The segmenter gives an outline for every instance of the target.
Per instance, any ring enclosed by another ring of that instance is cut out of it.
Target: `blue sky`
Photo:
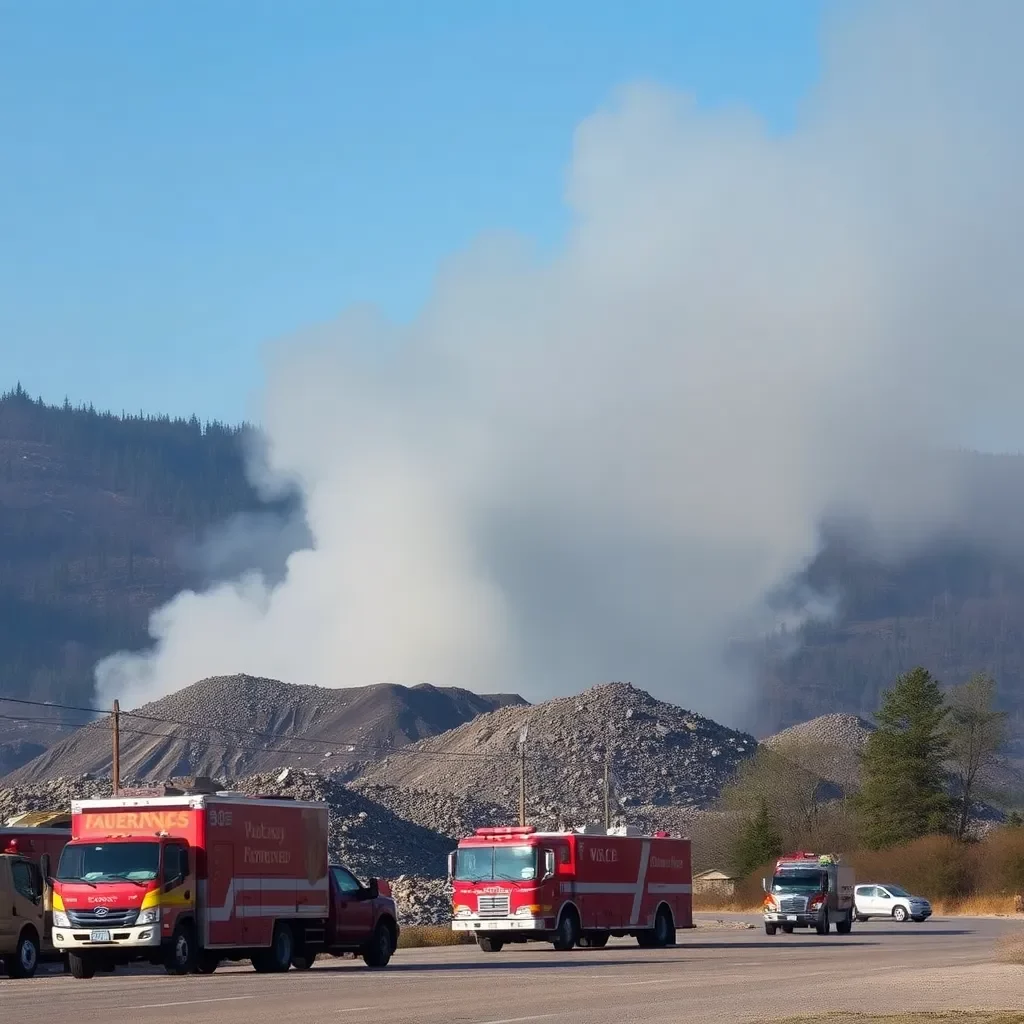
[[[352,303],[373,302],[398,319],[411,317],[427,295],[439,262],[483,231],[512,228],[551,249],[566,226],[561,194],[575,126],[625,82],[646,79],[692,91],[704,107],[741,103],[757,109],[777,131],[787,131],[818,72],[818,35],[828,0],[640,0],[628,3],[351,0],[103,0],[0,0],[5,42],[0,71],[0,175],[0,387],[21,383],[50,400],[92,401],[100,407],[240,419],[261,379],[260,347],[268,340],[332,318]]]

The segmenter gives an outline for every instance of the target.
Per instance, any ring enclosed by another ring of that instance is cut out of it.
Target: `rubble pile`
[[[663,808],[666,817],[711,806],[739,763],[756,751],[757,741],[748,734],[729,729],[699,715],[658,700],[627,683],[611,683],[571,696],[531,706],[501,708],[441,735],[423,740],[368,766],[352,784],[363,793],[403,790],[405,795],[388,794],[381,802],[402,807],[403,815],[435,831],[465,833],[472,817],[475,824],[506,823],[516,820],[519,790],[519,736],[526,727],[526,781],[528,821],[542,828],[574,827],[603,820],[605,752],[610,762],[611,813],[613,824],[654,822]],[[440,795],[453,796],[464,803],[449,804]],[[473,814],[463,814],[460,808],[473,808]]]

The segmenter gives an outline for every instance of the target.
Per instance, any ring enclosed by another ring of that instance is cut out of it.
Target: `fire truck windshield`
[[[143,841],[103,844],[69,844],[65,846],[60,858],[57,877],[61,881],[81,881],[93,884],[111,882],[130,881],[140,883],[150,881],[157,877],[159,868],[160,846],[158,842]]]
[[[532,880],[537,877],[537,849],[529,846],[510,847],[506,846],[474,846],[461,848],[457,851],[455,880],[475,882],[486,881],[519,881]]]
[[[772,892],[778,893],[783,892],[819,892],[822,888],[822,873],[818,871],[789,871],[774,875],[772,886]]]

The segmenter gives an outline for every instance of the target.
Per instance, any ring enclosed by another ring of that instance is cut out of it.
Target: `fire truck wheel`
[[[30,978],[35,975],[39,958],[39,942],[33,929],[27,927],[19,939],[14,955],[6,959],[10,978]]]
[[[201,951],[196,958],[195,973],[203,975],[211,975],[216,971],[220,964],[220,959],[216,954],[209,951]]]
[[[580,933],[579,920],[575,910],[571,907],[564,912],[559,924],[555,939],[553,941],[554,948],[558,951],[570,951],[576,946]]]
[[[500,939],[482,935],[478,937],[478,944],[481,951],[489,953],[495,953],[500,952],[504,945],[504,941]]]
[[[670,913],[663,905],[658,911],[655,922],[654,935],[654,945],[658,947],[665,947],[673,943],[675,939],[675,932],[674,923]]]
[[[377,925],[373,936],[364,949],[362,955],[365,964],[372,968],[381,968],[386,967],[390,960],[396,945],[393,931],[387,922],[382,920]]]
[[[92,958],[71,953],[68,956],[70,972],[75,979],[90,979],[94,977],[96,969],[96,963]]]
[[[196,947],[194,933],[190,925],[186,924],[179,924],[175,929],[170,944],[165,952],[164,965],[166,972],[173,975],[183,975],[193,972],[196,955]]]

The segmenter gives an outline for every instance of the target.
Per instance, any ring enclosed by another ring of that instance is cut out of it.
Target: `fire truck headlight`
[[[58,911],[53,911],[53,924],[55,927],[66,928],[70,928],[70,921],[66,913]]]
[[[540,905],[522,905],[514,912],[518,916],[526,916],[533,915],[541,911]]]
[[[465,905],[455,905],[453,912],[455,917],[467,917],[472,915],[469,907]]]
[[[160,920],[160,907],[153,907],[140,912],[136,922],[139,925],[157,924]]]

